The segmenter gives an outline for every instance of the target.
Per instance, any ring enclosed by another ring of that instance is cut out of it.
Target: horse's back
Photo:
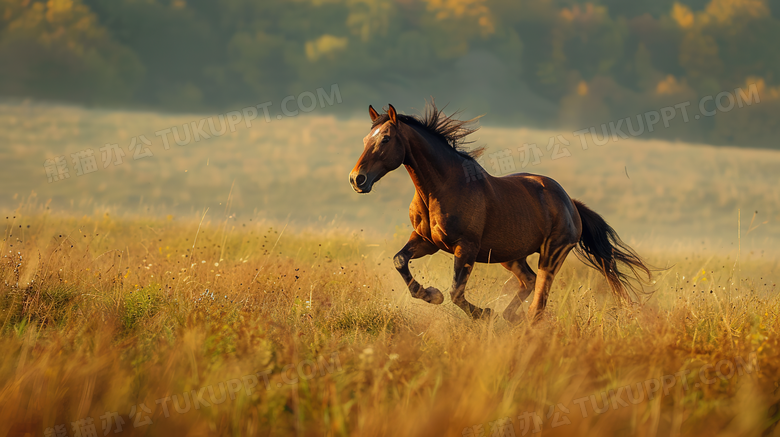
[[[493,178],[491,182],[495,187],[496,191],[505,191],[512,192],[521,189],[542,201],[548,202],[558,200],[561,204],[571,208],[576,209],[571,199],[562,186],[555,180],[547,176],[528,173],[515,173],[509,175]]]

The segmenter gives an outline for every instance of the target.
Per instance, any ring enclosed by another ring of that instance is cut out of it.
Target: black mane
[[[485,149],[481,147],[470,150],[463,150],[462,145],[473,143],[465,141],[465,137],[479,129],[476,127],[472,127],[478,118],[467,120],[458,120],[454,118],[459,112],[454,113],[449,116],[444,115],[443,109],[440,110],[436,107],[435,102],[432,101],[426,105],[425,113],[421,116],[413,116],[397,114],[398,119],[408,125],[420,128],[446,144],[463,157],[472,160],[479,158]],[[389,117],[386,113],[381,115],[373,122],[372,129],[389,121]]]

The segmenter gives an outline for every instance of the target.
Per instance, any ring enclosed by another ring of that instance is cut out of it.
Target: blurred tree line
[[[421,107],[422,99],[431,96],[488,115],[487,121],[575,129],[606,123],[688,100],[696,107],[701,97],[755,84],[762,103],[698,121],[655,130],[651,135],[720,144],[775,146],[780,126],[780,0],[394,0],[0,0],[0,96],[25,97],[106,106],[126,106],[181,111],[209,111],[265,102],[338,83],[344,102],[339,111],[364,111],[367,104]]]

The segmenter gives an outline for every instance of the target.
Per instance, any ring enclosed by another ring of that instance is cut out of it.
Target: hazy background
[[[268,101],[279,102],[283,97],[339,84],[344,104],[326,110],[341,115],[363,114],[369,102],[379,107],[391,103],[403,111],[422,107],[422,99],[431,96],[469,115],[488,114],[485,124],[580,129],[690,100],[696,103],[700,97],[754,84],[762,90],[762,103],[738,115],[725,114],[654,131],[647,136],[727,145],[776,147],[780,109],[780,0],[595,0],[296,0],[274,1],[238,0],[0,0],[0,95],[98,106],[192,112],[220,111]]]
[[[403,169],[386,177],[369,196],[352,193],[346,177],[360,153],[369,126],[366,106],[382,107],[391,102],[404,113],[419,113],[430,96],[466,117],[484,114],[481,130],[471,139],[488,147],[483,164],[492,174],[505,174],[492,154],[508,150],[517,170],[547,174],[606,217],[624,236],[661,242],[713,238],[726,246],[734,245],[741,215],[742,238],[767,243],[780,235],[778,124],[780,117],[780,0],[597,1],[417,0],[160,1],[156,0],[0,0],[0,208],[12,209],[23,203],[80,213],[139,214],[199,218],[205,209],[229,215],[264,218],[297,226],[344,226],[390,234],[408,232],[407,208],[414,189]],[[678,112],[670,124],[628,139],[617,139],[583,150],[573,131],[591,127],[602,137],[601,125],[685,102],[690,103],[688,123]],[[195,124],[204,118],[269,102],[270,122],[261,115],[248,128],[242,119],[233,132],[180,146],[172,141],[167,150],[156,131]],[[752,87],[757,97],[751,105],[698,118],[701,98]],[[280,113],[283,98],[293,96],[288,109],[298,109],[298,95],[323,89],[330,94],[335,84],[340,100],[293,117]],[[73,155],[91,149],[97,162],[97,171],[78,176]],[[49,181],[46,163],[60,156],[68,167],[70,178]],[[559,135],[569,141],[570,156],[553,159],[548,140]],[[101,147],[114,143],[126,153],[121,164],[106,163]],[[524,166],[519,146],[537,143],[543,156]],[[151,155],[136,159],[129,145],[148,138]]]

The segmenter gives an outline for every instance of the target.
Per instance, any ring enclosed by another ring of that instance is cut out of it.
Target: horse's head
[[[371,119],[375,124],[371,131],[364,139],[364,150],[350,174],[350,182],[354,190],[359,193],[367,193],[371,191],[373,184],[389,172],[396,169],[403,163],[405,156],[405,148],[403,139],[399,134],[400,127],[397,114],[394,107],[390,105],[386,117],[382,117],[369,105],[369,112]],[[387,121],[378,123],[375,122],[381,117]]]

